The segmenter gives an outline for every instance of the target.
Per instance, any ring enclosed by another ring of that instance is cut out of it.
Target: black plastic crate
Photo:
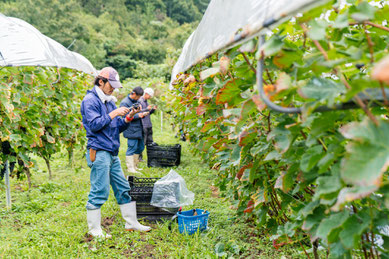
[[[131,196],[132,200],[136,201],[137,215],[138,219],[145,219],[151,221],[155,221],[165,219],[171,219],[175,215],[179,208],[167,209],[163,209],[150,205],[151,200],[153,191],[154,183],[161,178],[140,178],[132,176],[128,177],[129,184],[131,188],[129,192],[130,196]]]
[[[147,166],[150,167],[170,167],[177,166],[180,164],[181,160],[181,146],[180,144],[176,144],[174,145],[148,145],[147,148]]]

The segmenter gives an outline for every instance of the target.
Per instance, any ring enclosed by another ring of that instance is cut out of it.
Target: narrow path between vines
[[[169,231],[168,222],[152,224],[153,231],[149,233],[128,233],[123,230],[124,223],[112,192],[108,201],[102,208],[103,225],[105,230],[113,235],[111,240],[92,240],[86,237],[87,227],[85,205],[89,188],[89,170],[80,151],[76,152],[74,169],[69,169],[66,152],[56,154],[52,160],[53,178],[50,182],[45,162],[37,157],[37,168],[32,170],[32,187],[29,191],[27,181],[12,179],[12,195],[13,205],[11,213],[5,210],[5,193],[2,188],[0,195],[0,254],[5,257],[18,257],[23,256],[45,258],[61,257],[96,258],[106,257],[111,258],[215,258],[219,256],[241,258],[305,258],[293,246],[285,246],[277,249],[257,230],[247,220],[237,219],[230,203],[220,196],[219,189],[212,184],[218,172],[209,169],[198,156],[191,154],[189,143],[179,142],[183,145],[182,154],[182,164],[175,170],[184,177],[189,189],[195,193],[195,204],[184,209],[197,208],[205,209],[211,211],[208,231],[190,236],[181,235],[176,227]],[[165,125],[163,132],[155,125],[155,139],[157,143],[173,144],[179,141],[171,131],[170,125]],[[159,177],[168,173],[170,169],[146,168],[146,163],[141,163],[147,177]],[[123,167],[126,144],[123,138],[120,154]]]

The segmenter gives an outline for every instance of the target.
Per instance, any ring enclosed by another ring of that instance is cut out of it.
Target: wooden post
[[[5,165],[5,176],[6,194],[6,205],[8,210],[12,209],[11,208],[11,200],[10,183],[9,167],[9,163],[7,159]]]
[[[163,113],[161,110],[161,134],[163,131]]]

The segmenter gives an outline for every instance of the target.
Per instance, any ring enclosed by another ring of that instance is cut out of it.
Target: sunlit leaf
[[[323,20],[314,20],[309,23],[310,27],[309,32],[308,30],[308,35],[311,39],[316,40],[321,40],[325,39],[326,32],[327,22]]]
[[[378,189],[378,187],[373,185],[373,186],[345,188],[341,190],[338,196],[336,204],[330,209],[334,211],[339,211],[343,205],[347,202],[349,202],[353,201],[357,199],[361,199],[368,196]]]
[[[310,80],[307,85],[301,88],[300,95],[305,98],[314,99],[318,101],[324,101],[328,102],[329,106],[333,105],[336,97],[345,92],[345,88],[344,86],[333,81],[328,79],[315,77]]]
[[[385,121],[380,121],[378,128],[372,121],[366,119],[366,120],[360,123],[355,122],[347,125],[340,130],[345,137],[353,140],[347,147],[347,153],[343,161],[341,175],[346,182],[362,186],[380,186],[382,182],[382,177],[389,164],[389,122]]]
[[[362,2],[357,6],[358,12],[353,13],[352,12],[351,17],[357,21],[362,22],[362,21],[374,19],[376,8],[365,1]]]

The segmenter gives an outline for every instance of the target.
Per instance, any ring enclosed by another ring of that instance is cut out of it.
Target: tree
[[[178,0],[164,0],[166,7],[167,12],[167,16],[172,18],[172,19],[177,21],[181,24],[186,23],[190,23],[200,19],[201,15],[199,11],[195,5],[194,4],[192,0],[184,0],[186,1]]]

